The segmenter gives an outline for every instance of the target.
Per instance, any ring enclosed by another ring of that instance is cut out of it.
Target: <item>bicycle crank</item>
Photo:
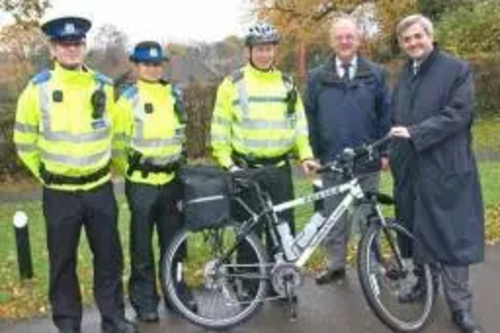
[[[271,271],[271,283],[274,290],[276,292],[283,297],[287,297],[287,293],[294,293],[296,289],[302,285],[304,281],[303,275],[300,269],[295,265],[291,263],[286,263],[277,263]]]

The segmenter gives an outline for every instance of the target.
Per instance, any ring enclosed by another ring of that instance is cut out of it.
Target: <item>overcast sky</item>
[[[164,42],[173,41],[179,42],[202,41],[215,41],[220,40],[230,35],[242,35],[246,26],[252,22],[249,12],[249,0],[51,0],[52,9],[47,12],[47,17],[65,14],[77,13],[91,18],[95,27],[110,23],[127,34],[131,43],[146,39],[153,39]],[[5,15],[2,21],[5,21]]]

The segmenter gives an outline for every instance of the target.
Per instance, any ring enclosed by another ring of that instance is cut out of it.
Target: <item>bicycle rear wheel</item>
[[[358,271],[361,287],[368,304],[378,318],[387,326],[396,332],[417,332],[421,330],[429,323],[434,304],[434,286],[430,265],[416,265],[411,258],[402,258],[400,246],[406,242],[411,242],[413,238],[410,233],[397,224],[381,225],[373,222],[362,237],[358,250]],[[418,298],[407,301],[405,296],[418,291]]]
[[[246,247],[246,260],[242,264],[236,249],[231,255],[225,256],[231,248],[235,247],[238,237],[238,226],[233,224],[214,229],[194,232],[184,229],[173,240],[163,259],[163,271],[162,286],[171,304],[181,315],[194,324],[208,329],[223,330],[242,323],[256,313],[261,306],[267,292],[268,282],[268,263],[267,254],[260,240],[252,233],[246,235],[239,244]]]

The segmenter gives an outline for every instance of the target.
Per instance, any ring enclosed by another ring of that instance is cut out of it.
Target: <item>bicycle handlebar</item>
[[[391,140],[391,136],[387,133],[385,136],[369,144],[354,148],[345,148],[335,161],[327,163],[317,170],[317,173],[324,173],[330,171],[343,171],[347,167],[352,172],[354,162],[359,159],[363,157],[368,156],[368,161],[372,161],[374,158],[373,153],[378,150],[387,143]]]

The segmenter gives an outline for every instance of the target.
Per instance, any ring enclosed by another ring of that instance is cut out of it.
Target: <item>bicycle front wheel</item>
[[[162,287],[170,303],[181,315],[194,324],[208,329],[217,330],[227,329],[242,323],[256,313],[261,306],[267,292],[268,282],[268,263],[267,254],[260,240],[252,233],[245,235],[236,248],[237,241],[240,237],[237,224],[230,224],[219,228],[194,232],[186,229],[179,232],[172,242],[163,259],[163,270]],[[241,253],[241,247],[245,247],[245,255],[243,259]]]
[[[411,234],[397,224],[381,225],[373,222],[362,237],[358,250],[358,271],[361,287],[368,304],[378,318],[387,326],[397,332],[419,332],[429,323],[434,304],[434,286],[430,265],[416,265],[411,258],[403,258],[400,245],[409,244],[413,239]]]

